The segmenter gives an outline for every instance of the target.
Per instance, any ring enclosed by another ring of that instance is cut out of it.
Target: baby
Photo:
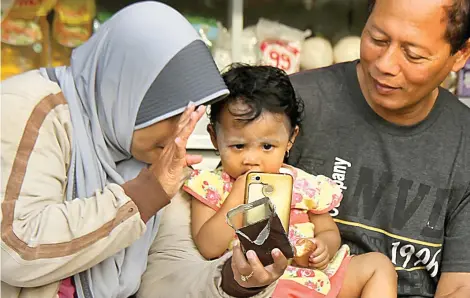
[[[272,297],[393,297],[397,297],[397,276],[393,265],[387,257],[379,253],[370,253],[351,257],[347,245],[341,246],[340,232],[328,212],[337,205],[342,198],[341,189],[330,179],[324,176],[315,176],[284,164],[285,159],[294,143],[300,129],[303,103],[296,95],[288,77],[282,70],[268,66],[255,66],[235,65],[222,75],[230,91],[230,96],[211,106],[208,130],[213,144],[220,154],[221,166],[214,171],[196,170],[185,184],[184,189],[193,196],[192,205],[191,226],[193,239],[201,254],[208,259],[217,258],[226,252],[236,233],[226,222],[225,218],[228,211],[244,202],[244,195],[246,172],[255,171],[272,173],[289,172],[294,178],[294,182],[289,231],[289,239],[294,246],[301,242],[310,241],[314,247],[304,264],[292,263],[281,278]],[[248,279],[250,275],[242,277]]]

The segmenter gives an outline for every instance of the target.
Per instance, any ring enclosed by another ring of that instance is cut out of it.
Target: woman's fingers
[[[186,157],[186,162],[187,166],[191,166],[197,164],[199,164],[203,159],[204,158],[200,155],[193,155],[187,154]]]
[[[238,240],[237,239],[233,246],[232,264],[232,268],[234,272],[234,275],[236,278],[240,276],[240,274],[247,276],[252,273],[251,267],[246,258],[241,248],[240,244]]]
[[[270,272],[266,270],[266,269],[260,261],[258,257],[254,251],[248,251],[247,254],[247,258],[251,268],[253,282],[256,282],[257,286],[264,286],[269,284],[272,283],[271,276]]]
[[[205,111],[205,107],[201,105],[198,109],[191,113],[189,120],[178,134],[178,137],[180,137],[183,139],[187,140],[193,132],[198,122],[202,117],[203,116]]]
[[[280,250],[276,248],[277,249],[273,249],[272,254],[273,260],[274,258],[274,263],[271,265],[267,267],[267,270],[271,272],[273,276],[277,279],[279,277],[283,274],[288,265],[288,260]]]
[[[168,195],[172,196],[177,192],[180,186],[180,182],[184,177],[184,168],[201,162],[202,158],[201,156],[186,155],[186,151],[187,141],[194,130],[197,123],[201,118],[205,111],[205,106],[200,106],[197,110],[193,103],[190,103],[183,113],[178,121],[173,140],[164,147],[158,161],[151,166],[151,170],[156,174],[157,178],[160,182]]]
[[[240,246],[239,241],[233,246],[232,269],[235,279],[241,286],[249,288],[252,287],[262,287],[271,284],[279,278],[287,267],[288,261],[279,249],[274,249],[272,252],[274,263],[266,267],[264,267],[254,251],[249,251],[244,255]]]
[[[178,127],[179,132],[177,134],[175,141],[176,146],[175,150],[174,155],[175,162],[179,162],[181,160],[186,157],[186,150],[187,142],[190,136],[193,132],[198,122],[202,117],[205,111],[205,106],[200,106],[194,111],[192,111],[190,115],[184,120],[180,120]],[[187,110],[191,110],[188,106]],[[187,117],[185,115],[181,117]]]

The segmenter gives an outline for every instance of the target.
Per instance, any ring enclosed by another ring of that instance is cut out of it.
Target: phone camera
[[[256,181],[260,181],[261,177],[260,179],[260,176],[256,176],[255,179]]]

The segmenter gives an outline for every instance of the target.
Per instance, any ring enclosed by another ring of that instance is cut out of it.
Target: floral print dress
[[[294,182],[289,231],[289,239],[294,245],[300,238],[314,238],[314,225],[309,221],[308,212],[316,214],[323,214],[328,212],[339,204],[342,198],[341,190],[335,182],[324,176],[313,176],[299,169],[284,165],[280,172],[289,173],[294,177]],[[321,270],[292,266],[288,266],[280,280],[273,294],[272,298],[317,297],[336,297],[340,290],[350,258],[348,246],[343,245],[332,259],[326,269]],[[183,189],[198,200],[217,211],[230,193],[234,179],[224,172],[221,167],[213,171],[205,170],[194,170],[191,176],[185,183]]]

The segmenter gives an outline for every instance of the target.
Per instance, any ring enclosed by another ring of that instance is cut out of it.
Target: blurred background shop
[[[221,71],[232,62],[241,62],[253,64],[267,64],[279,67],[289,73],[326,66],[336,63],[353,60],[359,57],[360,34],[367,18],[367,0],[165,0],[164,2],[178,10],[191,22],[211,50],[215,61]],[[41,67],[68,65],[72,50],[87,40],[102,24],[121,8],[139,1],[111,0],[2,0],[1,43],[1,80],[22,72]],[[189,149],[202,153],[206,158],[203,166],[215,166],[218,161],[205,129],[208,119],[204,119],[199,124],[188,145]],[[443,85],[470,106],[470,60],[465,69],[458,73],[451,73]],[[169,26],[161,30],[172,30]]]

